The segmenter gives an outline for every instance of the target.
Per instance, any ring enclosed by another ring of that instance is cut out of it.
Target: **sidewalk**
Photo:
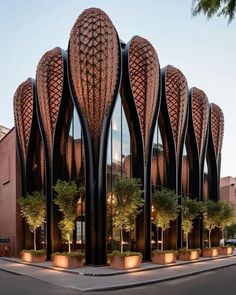
[[[84,266],[86,267],[70,270],[64,270],[52,267],[50,262],[46,262],[33,265],[26,263],[22,263],[18,258],[4,258],[0,259],[0,270],[9,272],[20,275],[24,275],[38,279],[58,286],[76,289],[82,291],[103,291],[134,287],[144,285],[157,283],[193,275],[208,271],[233,265],[236,265],[236,254],[234,251],[234,255],[226,257],[222,256],[215,258],[202,258],[195,262],[183,262],[179,261],[175,264],[166,266],[156,265],[149,263],[142,263],[142,267],[138,269],[126,271],[120,271],[114,270],[109,267],[94,267]]]

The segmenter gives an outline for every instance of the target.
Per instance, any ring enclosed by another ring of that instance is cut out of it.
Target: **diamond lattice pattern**
[[[20,84],[15,93],[14,98],[14,112],[15,124],[17,131],[21,147],[23,153],[23,157],[26,158],[29,142],[31,128],[32,124],[33,112],[33,88],[32,81],[31,79],[27,79],[26,81],[21,84]]]
[[[193,124],[195,136],[197,144],[198,153],[199,155],[199,159],[201,159],[203,151],[203,147],[205,140],[207,130],[209,111],[209,106],[208,99],[206,95],[203,91],[199,89],[194,87],[192,90],[192,106],[191,104],[192,112]]]
[[[188,89],[187,82],[185,77],[180,70],[177,69],[172,66],[167,66],[166,71],[165,87],[166,93],[166,100],[168,112],[171,124],[172,130],[177,156],[178,159],[179,155],[179,151],[182,138],[183,130],[186,116],[187,108],[187,93]]]
[[[211,128],[213,143],[216,156],[217,159],[219,159],[219,156],[221,152],[223,139],[224,131],[224,118],[223,113],[219,106],[213,103],[211,105]]]
[[[145,152],[147,153],[147,146],[150,135],[150,131],[153,121],[156,108],[158,102],[159,76],[159,62],[157,54],[153,47],[146,39],[136,36],[131,41],[129,52],[129,63],[130,81],[132,92],[134,99],[139,119],[142,135]]]
[[[103,121],[108,112],[114,97],[115,92],[119,81],[119,70],[120,66],[119,43],[118,37],[115,29],[110,19],[101,9],[92,8],[86,10],[79,16],[72,29],[69,47],[69,57],[70,55],[69,65],[72,85],[77,101],[82,113],[88,124],[90,135],[96,145],[99,140],[102,128]]]
[[[60,48],[56,48],[44,54],[39,63],[37,69],[36,78],[38,97],[39,106],[42,122],[47,139],[48,147],[51,152],[52,149],[54,132],[55,132],[56,123],[59,111],[62,96],[63,86],[63,78],[64,74],[62,54]]]

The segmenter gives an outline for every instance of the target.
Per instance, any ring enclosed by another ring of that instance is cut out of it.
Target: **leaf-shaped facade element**
[[[187,112],[188,94],[188,87],[186,78],[180,70],[172,66],[168,65],[165,69],[165,95],[168,113],[169,115],[172,131],[177,157],[178,159],[180,150],[181,142],[183,134],[185,121]]]
[[[193,124],[194,132],[197,145],[198,155],[200,160],[202,157],[207,130],[209,114],[209,106],[208,99],[205,93],[201,90],[195,87],[194,86],[191,90],[191,108]]]
[[[157,105],[159,103],[159,99],[158,95],[159,85],[160,67],[158,58],[157,54],[155,50],[148,40],[145,39],[138,36],[132,38],[130,43],[128,60],[129,66],[129,72],[130,84],[138,115],[140,124],[144,147],[145,153],[147,153],[147,146],[149,141],[151,128],[153,121]]]
[[[223,139],[224,131],[224,116],[222,111],[220,107],[217,105],[213,103],[211,103],[211,126],[211,131],[214,149],[216,157],[217,161],[218,160],[221,152]]]
[[[26,159],[27,152],[29,143],[31,129],[32,125],[33,115],[34,97],[34,93],[33,80],[29,78],[21,84],[18,87],[15,93],[14,98],[14,114],[15,124],[18,136],[19,141],[23,155],[24,159]]]
[[[46,52],[40,60],[37,69],[36,76],[36,80],[38,99],[39,110],[41,115],[42,123],[48,146],[49,152],[51,155],[53,144],[53,140],[58,116],[62,97],[63,89],[64,69],[62,52],[60,48],[57,47],[52,50]]]
[[[104,117],[107,115],[116,93],[119,82],[120,64],[120,45],[117,33],[110,19],[102,10],[95,8],[91,8],[86,10],[79,16],[72,29],[69,44],[69,67],[71,84],[76,101],[84,118],[87,122],[91,138],[97,143],[101,134]]]

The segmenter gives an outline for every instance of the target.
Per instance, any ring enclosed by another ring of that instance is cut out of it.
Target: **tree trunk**
[[[123,231],[121,227],[120,231],[120,235],[121,237],[120,241],[121,239],[121,253],[123,253]]]
[[[68,247],[69,253],[71,253],[71,249],[70,238],[68,238]]]
[[[186,244],[186,248],[187,250],[189,246],[188,243],[188,233],[185,233]]]
[[[35,227],[33,231],[34,239],[34,251],[36,251],[36,231]]]
[[[161,229],[161,251],[163,251],[164,247],[163,248],[164,244],[163,246],[164,242],[164,233],[162,227]]]
[[[209,230],[208,240],[209,244],[209,248],[211,248],[211,230]]]
[[[156,247],[158,251],[158,227],[156,227]]]

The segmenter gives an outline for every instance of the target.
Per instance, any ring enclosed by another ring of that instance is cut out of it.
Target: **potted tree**
[[[204,205],[203,213],[203,217],[204,227],[208,232],[208,247],[203,248],[203,252],[202,256],[205,257],[214,257],[219,255],[219,251],[218,247],[211,247],[211,236],[212,230],[218,227],[220,217],[221,217],[222,206],[221,206],[220,202],[215,202],[211,200],[207,200]]]
[[[170,222],[176,220],[178,216],[179,211],[178,198],[174,191],[164,188],[160,189],[162,190],[158,190],[153,193],[152,204],[154,208],[154,212],[152,221],[156,226],[158,231],[159,227],[161,231],[161,250],[154,250],[152,253],[152,262],[162,264],[172,263],[176,262],[177,251],[169,250],[165,252],[164,241],[164,233],[170,226]],[[158,246],[158,240],[157,243]]]
[[[219,220],[219,227],[221,231],[222,234],[221,239],[223,241],[223,245],[220,245],[219,252],[220,255],[229,255],[233,253],[234,247],[230,246],[224,245],[225,237],[225,230],[228,226],[232,225],[233,221],[233,209],[228,203],[221,201],[220,200],[221,208],[221,214]]]
[[[37,250],[36,241],[36,232],[38,228],[42,226],[42,225],[45,220],[46,212],[46,208],[45,199],[44,195],[40,192],[35,191],[31,194],[27,193],[25,197],[19,197],[18,201],[20,208],[21,215],[29,226],[30,230],[33,234],[34,238],[34,249],[26,250],[21,250],[21,257],[23,261],[30,262],[42,262],[46,260],[46,251],[41,249],[42,250]]]
[[[115,229],[120,231],[120,251],[113,251],[111,259],[111,267],[117,269],[122,269],[135,268],[139,267],[142,260],[142,254],[138,252],[134,252],[128,251],[124,252],[123,249],[124,241],[123,236],[123,232],[129,232],[135,229],[136,216],[140,213],[144,201],[141,197],[143,192],[140,187],[141,187],[141,183],[139,179],[131,178],[118,179],[118,180],[114,188],[114,192],[113,197],[114,197],[113,212],[113,225]]]
[[[53,202],[59,207],[59,211],[63,213],[63,219],[59,223],[59,229],[61,230],[62,238],[67,241],[68,245],[68,252],[61,252],[63,253],[58,252],[53,254],[53,266],[65,268],[75,268],[83,266],[84,260],[84,254],[77,252],[71,252],[71,248],[72,234],[75,227],[76,209],[78,200],[80,195],[81,195],[81,191],[84,191],[84,187],[82,187],[78,190],[75,181],[66,181],[58,180],[54,188],[57,195]]]
[[[189,243],[188,245],[189,235],[192,231],[193,227],[193,220],[198,217],[199,217],[202,212],[203,207],[202,202],[195,200],[197,199],[192,199],[187,196],[186,196],[182,198],[182,203],[181,207],[182,213],[182,228],[186,243],[185,248],[179,249],[178,254],[178,259],[183,260],[195,260],[199,259],[199,257],[201,250],[199,249],[189,249]]]

